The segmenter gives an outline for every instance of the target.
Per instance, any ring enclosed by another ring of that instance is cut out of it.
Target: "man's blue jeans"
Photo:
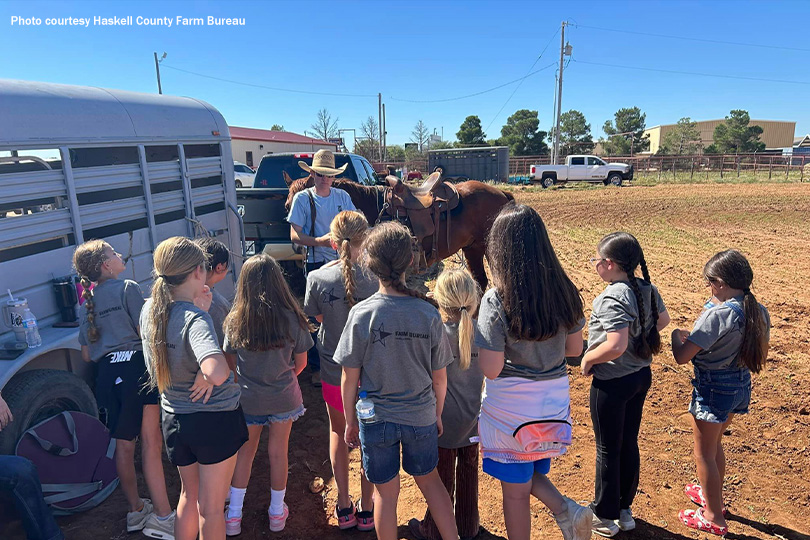
[[[16,456],[0,455],[0,493],[3,497],[4,503],[10,496],[24,527],[28,540],[63,540],[64,536],[44,500],[36,468],[30,460]]]

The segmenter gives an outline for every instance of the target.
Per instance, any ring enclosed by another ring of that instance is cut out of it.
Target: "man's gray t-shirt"
[[[652,355],[646,358],[639,357],[636,353],[636,345],[642,333],[636,296],[628,282],[618,281],[609,284],[606,288],[593,302],[593,308],[588,327],[588,351],[607,340],[607,333],[615,332],[627,327],[629,336],[627,349],[620,357],[609,362],[594,365],[592,371],[594,378],[605,380],[619,378],[636,372],[650,365],[652,361]],[[658,313],[666,312],[665,305],[656,287],[648,282],[637,280],[644,303],[645,315],[645,335],[655,324],[652,315],[651,297],[655,295]]]
[[[692,331],[687,339],[703,349],[692,359],[695,366],[704,370],[741,369],[745,367],[737,363],[745,329],[745,321],[742,295],[705,310],[697,320]],[[768,311],[764,306],[760,305],[765,322],[765,339],[769,342],[770,334],[770,319]]]
[[[478,416],[480,412],[484,374],[480,368],[478,358],[478,347],[472,346],[470,366],[466,370],[462,370],[459,364],[459,332],[458,323],[444,323],[444,330],[449,342],[452,352],[454,361],[447,367],[447,392],[442,415],[442,420],[444,431],[438,442],[439,447],[449,449],[465,447],[471,444],[470,438],[478,435]]]
[[[567,376],[567,365],[565,359],[565,347],[567,336],[581,331],[585,322],[582,318],[575,327],[567,331],[562,326],[558,333],[542,341],[534,341],[515,339],[509,332],[509,324],[502,301],[496,289],[492,288],[483,295],[477,321],[476,347],[498,352],[504,352],[505,361],[504,366],[497,378],[516,377],[537,381],[551,380]]]
[[[199,412],[215,412],[235,410],[239,404],[240,388],[234,381],[232,372],[223,384],[214,387],[208,402],[204,403],[200,400],[191,403],[190,391],[200,367],[200,362],[215,354],[222,354],[210,315],[190,302],[179,301],[171,303],[167,327],[167,348],[171,385],[161,393],[161,407],[168,412],[176,414],[187,414]],[[142,311],[141,324],[147,368],[151,371],[151,361],[148,344],[151,333],[151,329],[148,314],[152,299],[148,299]]]
[[[346,301],[345,289],[342,272],[343,264],[338,262],[323,267],[308,274],[304,306],[305,313],[310,316],[322,315],[323,319],[318,334],[318,349],[321,361],[321,376],[324,383],[339,386],[341,381],[342,368],[332,359],[347,319],[350,307]],[[355,286],[354,301],[358,303],[374,294],[379,288],[379,281],[374,277],[364,272],[356,263],[353,267]]]
[[[221,294],[213,288],[211,288],[212,296],[212,302],[208,312],[211,316],[218,339],[221,347],[224,346],[225,334],[224,336],[223,324],[232,307],[231,303]]]
[[[95,318],[95,325],[99,332],[99,339],[91,344],[88,337],[89,325],[87,318],[86,302],[83,307],[83,314],[79,335],[79,343],[88,347],[91,359],[96,363],[109,352],[124,351],[142,351],[141,339],[137,331],[141,310],[144,303],[142,292],[137,282],[129,280],[110,279],[96,285],[93,289],[93,298]]]
[[[343,367],[361,368],[361,389],[374,404],[376,420],[398,423],[411,426],[428,426],[436,422],[436,400],[432,385],[432,372],[444,368],[452,362],[452,354],[438,310],[426,301],[410,296],[393,296],[378,292],[352,308],[334,355],[334,360]]]
[[[320,237],[329,233],[331,222],[339,212],[346,210],[357,210],[346,190],[331,187],[329,196],[323,197],[317,195],[313,186],[296,194],[293,200],[287,221],[301,227],[304,234],[315,237]],[[337,258],[337,252],[329,247],[319,247],[314,247],[314,258],[312,248],[308,248],[308,257],[307,262],[328,262]],[[311,229],[311,213],[309,193],[313,196],[316,212],[314,233]]]
[[[224,349],[226,353],[237,354],[237,362],[238,384],[241,389],[240,402],[245,414],[258,416],[277,415],[293,411],[303,404],[302,395],[295,372],[294,354],[304,353],[312,347],[313,342],[308,328],[302,328],[296,314],[285,310],[288,326],[289,339],[283,347],[266,351],[252,351],[233,347],[226,337]]]

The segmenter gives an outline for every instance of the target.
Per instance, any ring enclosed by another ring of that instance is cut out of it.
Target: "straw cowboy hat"
[[[322,149],[315,152],[312,162],[312,167],[302,160],[298,162],[299,166],[304,170],[308,172],[313,172],[323,176],[337,176],[344,173],[347,168],[348,162],[339,168],[335,168],[335,156],[330,150]]]

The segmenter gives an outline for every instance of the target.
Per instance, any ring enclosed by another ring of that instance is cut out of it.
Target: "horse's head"
[[[284,178],[289,187],[289,191],[285,206],[286,211],[289,212],[295,195],[305,189],[314,185],[314,179],[310,176],[300,178],[296,180],[292,180],[286,172],[284,174]]]

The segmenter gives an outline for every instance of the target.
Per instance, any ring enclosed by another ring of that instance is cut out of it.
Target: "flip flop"
[[[722,527],[706,519],[703,515],[703,509],[701,508],[695,510],[681,510],[679,513],[679,518],[687,527],[719,536],[725,536],[728,532],[728,527],[726,526]]]
[[[702,488],[700,484],[690,483],[685,486],[685,492],[686,494],[692,502],[702,507],[706,507],[706,503],[705,498],[703,494]],[[723,516],[726,517],[728,514],[728,508],[724,505],[722,509]]]

